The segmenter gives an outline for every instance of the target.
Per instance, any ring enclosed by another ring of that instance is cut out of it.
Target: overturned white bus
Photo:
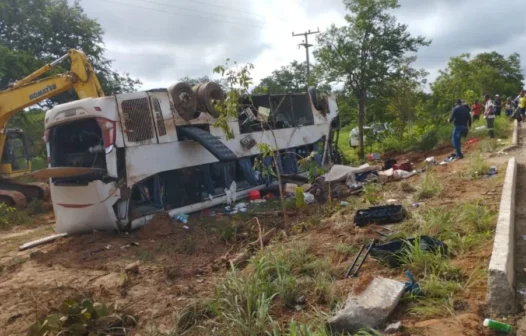
[[[266,143],[279,150],[279,170],[281,174],[299,174],[297,159],[316,151],[318,164],[334,160],[337,150],[334,144],[338,122],[338,112],[335,99],[331,97],[318,104],[314,88],[307,94],[258,95],[240,101],[239,117],[230,119],[228,123],[235,137],[228,141],[222,129],[213,125],[218,114],[211,99],[225,96],[216,83],[205,83],[196,88],[180,83],[169,88],[81,100],[56,106],[45,114],[45,130],[49,167],[36,173],[35,176],[49,178],[54,211],[56,216],[56,231],[60,233],[73,233],[96,230],[129,230],[143,226],[156,212],[167,211],[171,214],[193,212],[224,203],[226,199],[225,191],[236,181],[238,199],[268,184],[254,169],[254,161],[260,154],[257,143]],[[272,164],[272,160],[262,160],[267,164]]]

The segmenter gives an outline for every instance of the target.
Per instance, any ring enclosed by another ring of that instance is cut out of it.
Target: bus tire
[[[198,109],[202,112],[206,112],[210,114],[213,118],[218,118],[221,112],[216,109],[215,103],[223,104],[225,100],[226,96],[224,91],[220,85],[214,82],[205,82],[194,86],[193,90],[196,95],[197,99],[197,103]]]
[[[185,83],[178,83],[172,85],[168,87],[168,91],[171,97],[176,111],[184,120],[188,121],[194,119],[196,114],[197,106],[197,101],[196,96],[191,86]]]

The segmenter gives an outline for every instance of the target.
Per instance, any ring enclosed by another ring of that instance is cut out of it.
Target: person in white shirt
[[[485,117],[489,134],[490,138],[494,138],[495,136],[494,131],[495,111],[495,106],[493,101],[491,100],[489,95],[485,95]]]

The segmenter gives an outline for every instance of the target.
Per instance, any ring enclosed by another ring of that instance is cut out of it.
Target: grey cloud
[[[148,81],[164,78],[178,78],[186,76],[199,76],[210,74],[213,67],[224,62],[226,58],[242,62],[251,62],[264,50],[269,47],[261,41],[262,26],[254,15],[249,1],[237,0],[176,1],[160,0],[83,0],[81,3],[87,14],[99,22],[105,30],[105,40],[109,48],[108,58],[113,59],[118,70],[125,71]],[[112,44],[121,46],[116,50],[111,51]],[[209,2],[210,6],[202,5]]]
[[[210,74],[212,67],[222,63],[227,57],[240,62],[252,62],[266,49],[271,47],[262,42],[263,27],[258,24],[258,19],[246,12],[256,12],[252,6],[257,0],[131,0],[82,0],[82,4],[89,16],[97,18],[106,31],[105,39],[110,47],[113,42],[125,47],[109,52],[109,58],[117,60],[115,64],[119,70],[126,71],[149,82],[161,81],[167,79]],[[412,34],[419,34],[422,30],[431,31],[425,36],[433,41],[431,46],[419,50],[417,66],[422,67],[433,73],[446,66],[449,58],[466,52],[473,53],[478,51],[495,50],[504,54],[526,50],[526,23],[520,16],[520,8],[524,8],[524,0],[399,0],[401,7],[394,12],[400,21],[407,24]],[[323,13],[335,11],[344,15],[345,11],[342,0],[303,0],[301,6],[311,18]],[[273,8],[278,16],[286,17],[294,13],[282,13],[279,8]],[[198,12],[184,11],[174,6],[190,8]],[[308,28],[316,29],[317,23],[313,19]],[[437,30],[426,29],[438,23]],[[201,3],[209,3],[217,6],[206,6]]]
[[[417,66],[429,69],[444,68],[450,57],[477,51],[495,50],[506,55],[513,52],[519,52],[526,49],[526,41],[520,37],[526,37],[526,23],[517,12],[520,8],[524,8],[524,0],[428,0],[398,0],[401,7],[394,12],[400,22],[408,24],[408,28],[415,36],[418,32],[417,25],[421,27],[432,23],[432,19],[439,18],[439,26],[436,32],[425,37],[432,40],[431,46],[421,48],[418,54]],[[337,8],[343,15],[345,11],[342,0],[308,0],[305,8],[313,13],[324,10]]]

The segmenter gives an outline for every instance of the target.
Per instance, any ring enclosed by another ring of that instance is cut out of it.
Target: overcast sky
[[[272,71],[295,60],[305,61],[305,49],[299,49],[297,44],[302,42],[302,38],[291,36],[292,32],[299,33],[309,30],[323,30],[332,24],[342,25],[345,11],[341,0],[81,0],[82,5],[89,16],[98,20],[104,29],[107,55],[117,70],[129,73],[143,82],[143,89],[165,87],[185,76],[194,77],[212,74],[212,69],[229,58],[240,63],[250,62],[254,64],[253,76],[257,80],[269,75]],[[437,75],[438,71],[446,66],[449,58],[465,52],[476,53],[492,50],[508,55],[513,52],[526,51],[526,19],[521,15],[526,9],[526,3],[522,0],[399,0],[402,7],[395,12],[398,20],[409,25],[409,31],[415,35],[422,35],[433,40],[432,46],[420,49],[417,66],[428,70],[431,82]],[[522,58],[522,66],[526,69],[526,53]],[[315,38],[311,34],[309,42],[315,43]]]

